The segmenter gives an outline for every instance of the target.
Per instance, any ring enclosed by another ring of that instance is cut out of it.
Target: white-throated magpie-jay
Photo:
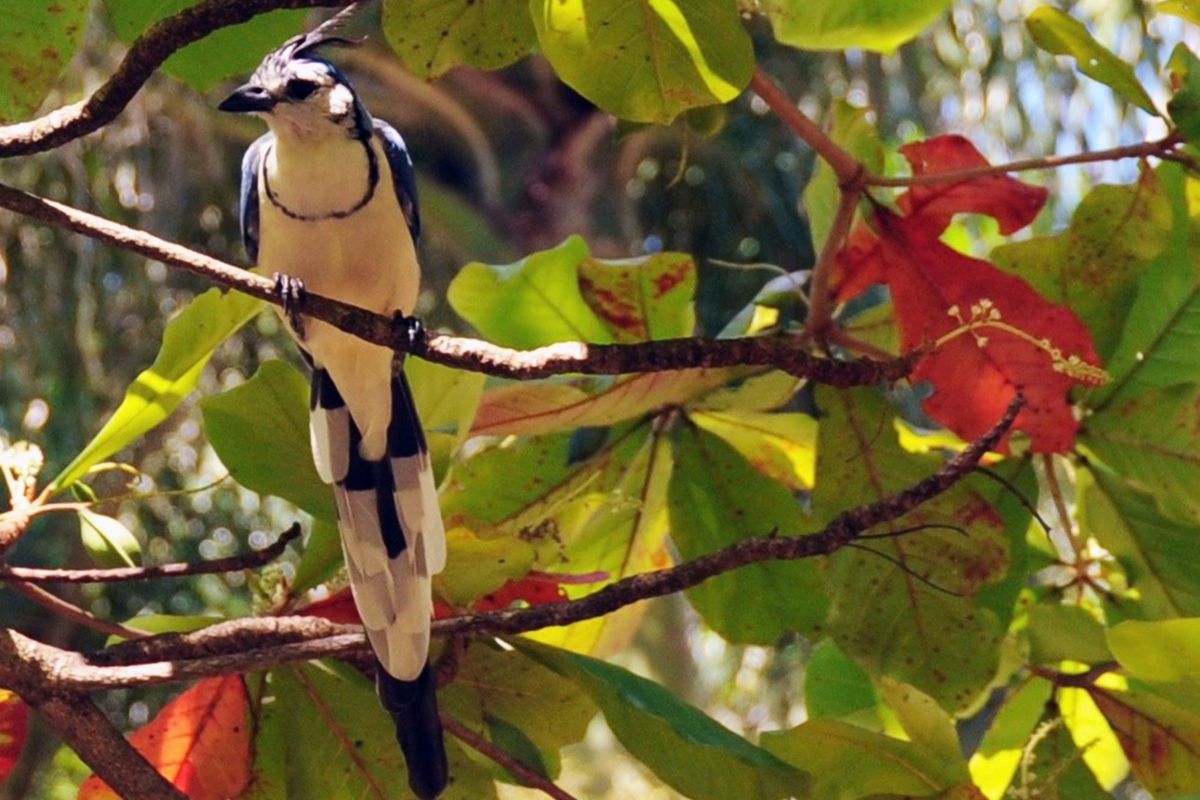
[[[305,289],[386,315],[413,313],[421,277],[415,249],[420,227],[414,171],[404,140],[390,125],[373,119],[339,69],[313,53],[322,45],[355,43],[332,34],[353,6],[309,33],[296,36],[265,57],[249,81],[220,103],[221,111],[259,114],[270,130],[248,148],[242,163],[240,216],[245,246],[252,261],[275,273],[287,309]],[[394,352],[350,335],[322,321],[288,312],[293,332],[313,369],[311,433],[312,453],[321,478],[334,486],[342,545],[357,606],[378,661],[376,686],[382,703],[395,719],[397,737],[408,762],[410,787],[421,798],[435,798],[447,784],[448,772],[428,654],[432,606],[430,579],[445,565],[445,539],[428,452],[409,387],[401,370],[393,371]]]

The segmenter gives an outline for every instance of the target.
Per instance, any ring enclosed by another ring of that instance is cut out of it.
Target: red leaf
[[[19,760],[27,736],[28,716],[28,708],[18,695],[11,691],[0,689],[0,782],[5,781]]]
[[[310,604],[296,611],[296,615],[320,617],[341,624],[361,624],[361,619],[354,600],[351,590],[348,586],[328,597]]]
[[[1019,390],[1027,401],[1013,427],[1027,433],[1036,452],[1063,452],[1071,448],[1078,427],[1067,395],[1073,383],[1099,383],[1105,380],[1088,331],[1070,309],[1048,302],[1021,278],[1002,272],[989,263],[960,254],[939,240],[956,213],[984,214],[995,218],[1005,234],[1029,225],[1045,203],[1047,192],[1003,174],[985,174],[954,182],[915,185],[896,199],[902,216],[880,208],[873,217],[874,230],[863,224],[855,228],[839,255],[830,288],[836,301],[849,299],[876,283],[886,282],[891,289],[904,352],[933,348],[917,365],[911,378],[932,383],[935,392],[923,405],[930,416],[965,439],[976,439],[993,425]],[[900,148],[918,176],[987,167],[987,160],[963,137],[945,136]]]
[[[1010,234],[1030,224],[1045,204],[1048,194],[1046,188],[1025,184],[1005,174],[989,174],[954,183],[939,183],[915,186],[896,199],[899,207],[910,218],[921,218],[925,225],[939,234],[946,229],[956,213],[971,213],[987,215],[996,219],[1003,234]],[[928,175],[991,166],[985,157],[964,137],[952,135],[906,145],[899,149],[912,166],[914,175]]]
[[[171,701],[147,724],[131,735],[131,744],[175,786],[192,800],[224,800],[241,796],[249,786],[251,759],[247,693],[241,675],[204,679]],[[80,788],[78,800],[116,800],[119,796],[94,774]]]
[[[583,575],[564,575],[547,573],[534,570],[519,580],[510,581],[497,590],[481,597],[474,604],[476,610],[483,611],[499,610],[507,608],[517,601],[524,601],[531,605],[538,605],[569,599],[562,586],[569,584],[592,583],[604,580],[608,577],[606,573],[594,573]]]

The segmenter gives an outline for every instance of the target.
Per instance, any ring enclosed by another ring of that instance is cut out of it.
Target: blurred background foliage
[[[695,112],[669,128],[620,125],[559,82],[536,55],[497,73],[460,68],[428,83],[409,75],[387,49],[373,20],[358,23],[373,36],[364,48],[337,53],[374,114],[403,131],[418,167],[425,229],[425,283],[418,312],[431,326],[466,332],[441,297],[458,268],[472,260],[500,264],[582,233],[598,257],[620,257],[667,249],[693,253],[701,268],[698,307],[702,330],[715,334],[776,271],[808,268],[814,256],[799,198],[813,169],[813,156],[749,93],[725,108]],[[1103,148],[1162,135],[1162,122],[1114,100],[1110,91],[1033,48],[1022,23],[1036,0],[959,0],[939,23],[893,55],[799,52],[775,43],[762,19],[749,19],[760,63],[817,119],[838,99],[874,109],[878,129],[891,147],[933,133],[964,132],[992,161]],[[48,476],[67,463],[119,401],[129,381],[153,360],[167,318],[206,286],[180,271],[9,214],[0,215],[0,437],[30,440],[45,450]],[[216,113],[221,88],[202,95],[161,74],[102,132],[38,157],[0,161],[0,180],[244,264],[236,220],[237,163],[261,124]],[[149,562],[218,557],[271,541],[296,515],[288,504],[237,488],[206,444],[194,395],[173,418],[119,457],[141,471],[136,479],[117,471],[104,478],[110,493],[138,496],[103,508],[136,532]],[[737,731],[752,734],[803,720],[803,673],[810,649],[801,638],[773,649],[731,646],[705,628],[679,597],[658,601],[622,663],[659,681]],[[251,611],[258,595],[240,573],[189,580],[87,587],[66,596],[100,615],[121,619],[148,613],[237,615]],[[1066,6],[1104,43],[1130,64],[1156,101],[1166,98],[1161,64],[1185,33],[1182,22],[1151,14],[1142,0],[1083,0]],[[562,781],[582,796],[672,796],[631,760],[622,760],[604,726],[595,724]],[[200,382],[203,395],[237,385],[271,357],[298,358],[275,316],[266,313],[219,350]],[[73,797],[81,767],[37,728],[22,766],[0,790],[0,797]],[[98,4],[84,45],[45,108],[77,100],[111,73],[124,50]],[[1070,168],[1029,176],[1052,188],[1052,211],[1039,219],[1043,230],[1064,222],[1091,185],[1135,178],[1135,161]],[[12,563],[43,565],[82,563],[75,515],[46,515],[21,542]],[[73,649],[100,645],[99,635],[68,624],[4,590],[4,623]],[[105,695],[105,708],[126,729],[142,724],[169,695],[170,689]]]

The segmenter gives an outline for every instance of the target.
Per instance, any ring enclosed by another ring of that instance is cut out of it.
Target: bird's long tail
[[[321,478],[334,485],[342,544],[355,601],[378,662],[376,688],[382,704],[395,721],[397,737],[408,764],[410,788],[421,798],[435,798],[448,783],[448,770],[435,694],[436,681],[427,661],[432,611],[431,576],[444,568],[445,538],[427,446],[407,381],[400,371],[391,379],[391,408],[386,455],[378,460],[368,460],[360,454],[361,432],[328,372],[316,364],[313,371],[311,431],[314,460]]]

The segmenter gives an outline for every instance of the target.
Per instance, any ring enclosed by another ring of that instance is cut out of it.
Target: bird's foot
[[[409,316],[397,311],[393,316],[392,321],[393,327],[400,330],[404,337],[404,348],[406,352],[413,352],[425,339],[425,329],[422,320],[415,316]]]
[[[304,282],[300,279],[277,272],[273,276],[275,285],[274,290],[282,301],[284,313],[293,332],[300,341],[305,340],[304,324],[299,308],[306,294]]]

